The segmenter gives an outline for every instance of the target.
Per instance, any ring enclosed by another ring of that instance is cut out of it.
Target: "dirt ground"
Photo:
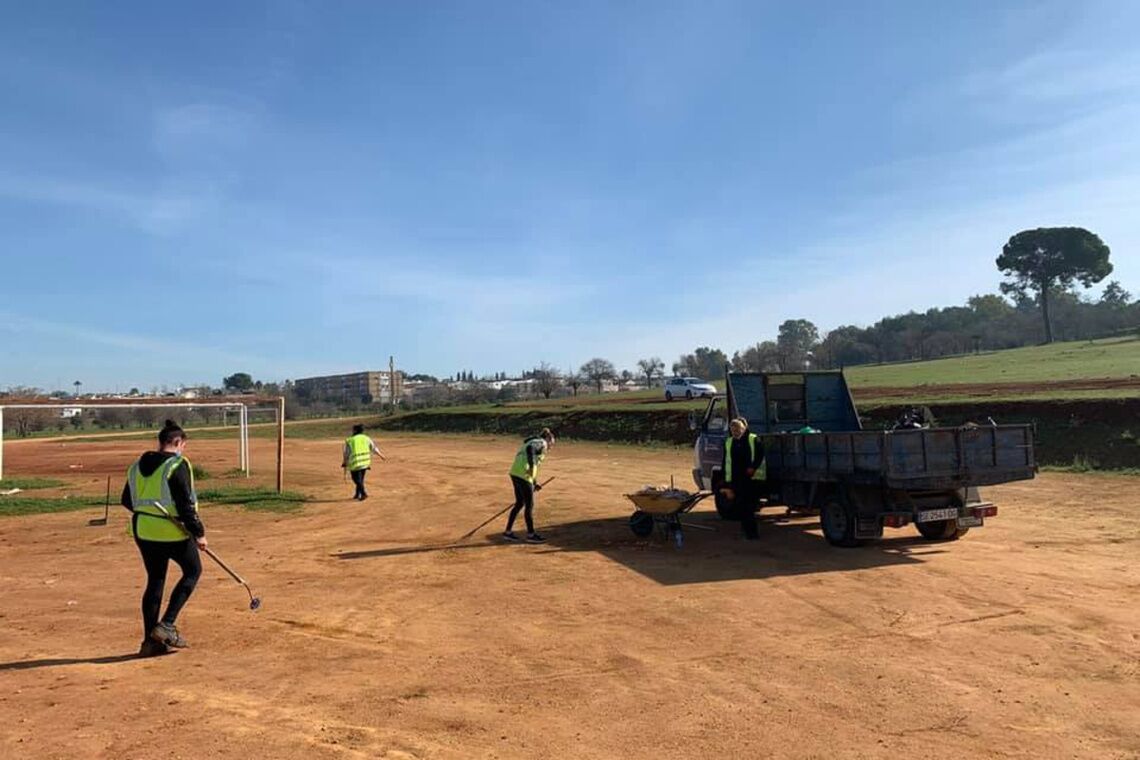
[[[987,491],[1000,515],[956,543],[928,544],[905,528],[870,546],[844,551],[826,546],[811,518],[763,522],[762,541],[749,544],[707,510],[691,518],[717,532],[689,530],[684,548],[635,539],[624,522],[632,508],[621,494],[674,475],[687,486],[689,455],[684,450],[559,443],[543,471],[558,478],[539,495],[538,520],[551,541],[546,546],[500,545],[501,520],[458,548],[445,547],[510,500],[506,471],[515,444],[508,439],[399,436],[380,441],[391,461],[370,474],[371,499],[358,505],[340,472],[338,440],[287,442],[288,486],[315,497],[299,515],[266,514],[225,507],[204,509],[212,547],[249,579],[265,606],[250,613],[245,592],[210,563],[179,623],[193,648],[169,657],[137,660],[142,567],[119,514],[104,528],[86,526],[96,510],[0,520],[0,758],[592,758],[915,757],[1140,758],[1140,479],[1051,474]],[[30,442],[6,447],[6,475],[58,477],[100,496],[107,473],[119,478],[138,450],[138,442]],[[235,442],[192,440],[188,455],[218,474],[235,466]],[[272,441],[253,440],[254,482],[271,483]]]

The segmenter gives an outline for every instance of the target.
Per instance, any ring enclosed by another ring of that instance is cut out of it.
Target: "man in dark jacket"
[[[729,424],[730,437],[725,442],[723,470],[725,481],[724,494],[732,500],[746,540],[754,540],[758,538],[756,515],[762,482],[765,478],[764,450],[757,435],[748,430],[747,421],[742,418],[735,418]]]

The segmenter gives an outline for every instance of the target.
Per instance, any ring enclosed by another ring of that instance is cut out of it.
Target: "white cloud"
[[[174,153],[189,150],[213,150],[239,147],[245,143],[257,120],[251,111],[232,106],[206,102],[199,102],[159,109],[154,116],[154,139],[156,148],[163,153]]]
[[[1102,51],[1062,49],[1031,55],[1003,68],[976,72],[964,77],[960,84],[962,94],[971,99],[1001,103],[1006,109],[1019,109],[1031,106],[1050,106],[1064,101],[1083,100],[1107,94],[1119,94],[1140,88],[1140,55],[1132,51],[1107,59]]]
[[[205,186],[148,193],[121,189],[102,184],[56,178],[42,178],[0,174],[0,196],[24,202],[39,203],[79,208],[124,219],[146,232],[161,234],[173,232],[210,211],[216,204],[216,193],[213,187]]]

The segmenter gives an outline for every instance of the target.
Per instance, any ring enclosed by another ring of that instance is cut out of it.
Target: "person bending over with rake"
[[[121,499],[121,504],[132,512],[131,528],[147,574],[147,581],[142,600],[144,638],[138,654],[145,657],[165,654],[173,648],[182,648],[188,645],[175,626],[176,619],[191,595],[202,571],[199,549],[207,546],[204,527],[199,517],[191,463],[183,455],[187,440],[186,432],[172,421],[168,419],[158,435],[159,450],[146,452],[129,468]],[[172,592],[165,613],[159,618],[169,561],[177,562],[183,574]]]
[[[520,540],[513,530],[513,526],[519,512],[525,508],[524,516],[527,532],[525,540],[529,543],[543,543],[546,539],[534,530],[533,519],[534,493],[543,487],[538,481],[539,466],[556,439],[549,428],[544,428],[539,436],[526,439],[518,451],[509,472],[515,495],[515,502],[509,514],[503,538],[508,541],[516,542]]]

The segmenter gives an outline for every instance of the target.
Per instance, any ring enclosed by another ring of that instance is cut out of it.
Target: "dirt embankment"
[[[868,386],[853,388],[852,392],[858,397],[880,399],[898,399],[903,400],[920,395],[932,397],[945,396],[969,396],[981,398],[1009,398],[1025,394],[1040,394],[1052,392],[1140,389],[1140,374],[1125,378],[1078,379],[1059,381],[1011,383],[975,383],[929,384],[902,387],[882,386]]]
[[[929,406],[941,424],[958,425],[970,421],[984,421],[988,416],[1001,423],[1035,423],[1037,460],[1044,465],[1072,465],[1075,460],[1106,469],[1140,467],[1140,398],[1063,401],[1005,401],[935,404]],[[549,426],[562,436],[582,440],[609,441],[637,443],[654,442],[682,445],[693,442],[695,434],[690,430],[688,410],[653,409],[642,411],[614,411],[602,408],[562,412],[538,411],[521,413],[483,412],[448,413],[439,411],[409,414],[381,420],[380,429],[407,431],[527,435]],[[902,404],[871,408],[862,414],[866,429],[887,428],[908,405]]]

